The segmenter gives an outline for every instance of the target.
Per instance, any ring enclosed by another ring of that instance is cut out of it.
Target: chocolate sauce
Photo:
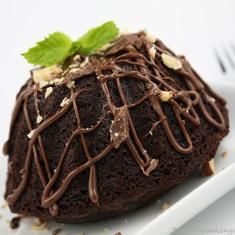
[[[92,74],[96,74],[97,82],[99,82],[107,101],[108,111],[100,117],[100,120],[93,126],[85,128],[81,126],[79,110],[76,99],[87,89],[71,88],[70,98],[67,104],[59,109],[54,115],[43,120],[36,128],[30,140],[29,140],[21,182],[7,199],[9,204],[15,204],[27,186],[31,164],[33,160],[36,165],[39,176],[44,189],[41,198],[41,205],[45,208],[49,208],[50,212],[53,216],[57,216],[59,208],[56,203],[63,196],[73,179],[79,174],[85,170],[89,170],[89,183],[88,188],[90,200],[97,205],[99,204],[99,196],[95,163],[108,155],[109,152],[118,147],[125,142],[133,158],[137,163],[144,174],[148,176],[153,171],[157,169],[159,159],[152,159],[144,147],[136,130],[129,111],[147,100],[149,101],[158,119],[144,137],[151,135],[158,125],[161,125],[171,146],[177,151],[183,154],[188,154],[192,152],[193,146],[191,138],[185,125],[186,120],[190,122],[195,126],[200,126],[200,120],[199,115],[196,110],[196,106],[211,125],[219,130],[223,130],[227,127],[222,114],[217,105],[215,100],[225,104],[225,101],[211,90],[202,80],[190,66],[184,57],[178,57],[182,64],[182,68],[173,72],[184,79],[187,88],[183,89],[177,80],[170,77],[166,74],[162,68],[161,54],[164,53],[176,56],[159,41],[154,44],[156,51],[155,59],[148,53],[144,53],[143,49],[148,52],[153,45],[147,39],[145,34],[142,32],[138,34],[125,35],[121,37],[109,48],[105,51],[90,57],[89,63],[74,74],[67,74],[61,86],[65,85],[69,81],[78,79],[85,75]],[[68,139],[58,164],[54,172],[50,168],[43,142],[41,136],[44,130],[52,125],[59,119],[63,117],[70,109],[73,109],[77,120],[77,127]],[[87,161],[73,170],[63,179],[61,184],[56,191],[51,191],[60,174],[63,163],[72,142],[79,135]],[[103,121],[107,115],[112,115],[113,119],[110,128],[110,143],[97,156],[91,156],[86,141],[86,134],[94,131]],[[38,95],[38,86],[30,80],[26,89],[18,96],[12,118],[10,129],[10,135],[19,112],[23,111],[29,132],[32,131],[32,125],[28,110],[27,100],[33,95],[37,114],[40,115]],[[120,80],[132,78],[145,82],[146,91],[145,95],[141,98],[133,103],[128,102],[123,92]],[[171,106],[176,118],[179,127],[185,140],[186,146],[182,146],[177,140],[170,126],[169,121],[162,108],[162,102],[160,95],[162,91],[169,91],[172,95],[168,102]],[[107,84],[108,80],[113,80],[116,84],[119,95],[123,106],[117,107],[113,102]],[[122,63],[139,68],[131,71],[124,70]],[[9,145],[7,141],[4,150],[5,154],[9,153]],[[208,104],[213,112],[213,116],[206,107]],[[40,164],[39,157],[43,160],[44,168]],[[182,102],[187,107],[181,107]]]

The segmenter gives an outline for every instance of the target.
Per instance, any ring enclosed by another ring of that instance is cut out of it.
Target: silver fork
[[[226,46],[214,49],[214,54],[217,62],[219,66],[222,73],[227,75],[228,74],[233,74],[235,80],[235,44],[231,42]]]

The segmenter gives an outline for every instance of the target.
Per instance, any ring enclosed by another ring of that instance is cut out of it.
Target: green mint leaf
[[[29,63],[36,65],[49,66],[51,65],[60,63],[64,61],[71,53],[72,47],[73,47],[73,43],[71,39],[65,34],[60,32],[56,32],[52,34],[51,34],[43,40],[37,43],[34,47],[30,48],[27,52],[22,54]]]
[[[36,65],[46,66],[50,66],[56,64],[62,63],[65,59],[74,54],[77,53],[84,55],[88,55],[94,52],[102,47],[106,44],[115,39],[119,35],[119,30],[113,21],[110,21],[90,30],[76,41],[73,42],[66,34],[60,32],[56,32],[51,34],[43,40],[38,42],[35,46],[31,48],[26,52],[22,54],[29,63]]]
[[[85,55],[87,55],[95,51],[116,38],[117,37],[119,33],[119,29],[118,28],[113,21],[110,21],[90,30],[76,41],[74,42],[74,46],[79,53]]]

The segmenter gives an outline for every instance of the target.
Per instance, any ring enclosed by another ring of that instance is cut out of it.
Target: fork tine
[[[226,73],[226,69],[225,64],[224,64],[222,59],[219,54],[219,52],[215,49],[214,48],[214,53],[217,61],[222,72],[225,73]]]
[[[235,69],[235,64],[232,58],[232,57],[229,52],[227,48],[224,47],[224,53],[229,63],[232,67],[233,68]]]

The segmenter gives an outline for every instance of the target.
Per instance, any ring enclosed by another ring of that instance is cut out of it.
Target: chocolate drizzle
[[[224,104],[226,102],[211,90],[201,79],[197,73],[192,69],[184,57],[178,57],[182,64],[182,68],[171,72],[183,78],[186,88],[182,88],[178,81],[163,72],[170,69],[163,66],[161,59],[161,54],[164,53],[174,56],[176,56],[159,41],[154,44],[148,41],[146,35],[142,32],[137,34],[125,35],[121,37],[109,48],[104,52],[91,56],[87,65],[79,71],[75,73],[66,75],[63,82],[57,86],[63,86],[71,80],[75,81],[87,74],[96,74],[97,82],[99,82],[107,102],[108,111],[101,116],[99,121],[95,125],[86,128],[82,127],[80,119],[79,108],[76,102],[78,98],[86,89],[79,89],[79,87],[71,87],[69,101],[53,115],[44,119],[41,123],[37,125],[29,142],[25,160],[22,178],[18,186],[7,199],[9,204],[15,204],[27,186],[31,164],[34,160],[43,188],[44,188],[41,199],[41,205],[45,208],[49,208],[51,214],[55,216],[58,214],[58,207],[56,203],[63,195],[74,178],[83,171],[89,170],[89,183],[88,188],[90,200],[99,206],[99,194],[98,189],[95,163],[105,157],[112,149],[117,148],[124,142],[125,142],[133,158],[137,163],[144,174],[148,176],[153,171],[157,168],[159,159],[152,159],[142,144],[141,139],[138,135],[131,116],[130,110],[136,107],[145,101],[149,101],[158,119],[152,126],[143,138],[149,135],[152,135],[157,126],[161,125],[165,132],[167,139],[173,148],[183,154],[187,154],[193,151],[193,146],[192,141],[185,125],[186,120],[190,122],[195,126],[200,126],[200,119],[195,107],[197,107],[211,125],[220,130],[226,129],[226,124],[222,114],[217,105],[216,100]],[[65,147],[54,172],[50,168],[46,152],[41,136],[45,130],[66,114],[72,108],[76,118],[77,126],[67,141]],[[32,124],[28,110],[28,99],[33,96],[36,113],[40,115],[38,95],[38,85],[33,83],[31,78],[26,89],[21,92],[17,99],[10,128],[10,135],[19,112],[23,111],[26,122],[29,132],[33,130]],[[54,192],[52,189],[59,177],[63,164],[72,142],[76,138],[80,138],[87,161],[73,169],[62,181],[61,185]],[[96,156],[91,156],[86,140],[86,134],[95,131],[108,115],[112,115],[113,119],[110,129],[110,138],[111,142]],[[128,102],[122,89],[121,80],[132,78],[143,81],[145,85],[145,93],[142,98],[132,103]],[[163,91],[170,92],[172,96],[167,101],[171,106],[180,129],[185,140],[186,146],[182,146],[177,140],[171,128],[167,117],[163,110],[162,105],[161,95]],[[117,107],[113,102],[107,83],[110,79],[115,82],[122,103],[122,107]],[[149,50],[154,46],[156,51],[154,59],[150,54]],[[3,151],[7,154],[9,150],[7,143]],[[127,70],[123,64],[131,67],[131,70]],[[40,157],[42,160],[46,170],[41,165]]]

